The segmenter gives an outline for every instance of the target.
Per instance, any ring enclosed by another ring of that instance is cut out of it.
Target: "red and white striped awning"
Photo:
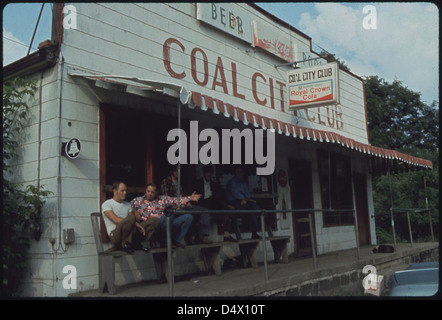
[[[93,82],[95,86],[109,90],[113,90],[117,87],[127,93],[148,97],[147,92],[153,92],[166,95],[180,99],[182,105],[187,105],[190,109],[199,108],[202,110],[210,110],[215,114],[222,114],[226,117],[230,117],[237,121],[242,121],[245,125],[252,124],[256,127],[260,127],[264,129],[273,129],[280,134],[284,134],[296,138],[322,142],[339,144],[342,146],[365,154],[383,159],[400,161],[413,167],[428,168],[432,168],[432,163],[431,161],[407,155],[397,151],[376,147],[356,141],[333,132],[304,127],[263,116],[243,109],[204,94],[193,91],[188,91],[184,87],[170,83],[158,81],[141,79],[134,77],[107,75],[98,75],[75,73],[76,74],[68,73],[73,77],[80,77]]]
[[[193,91],[188,105],[191,109],[197,107],[206,110],[210,109],[216,114],[223,114],[227,117],[232,117],[234,120],[243,122],[245,125],[252,124],[256,127],[260,127],[266,129],[273,129],[280,134],[284,134],[296,138],[329,143],[335,143],[347,148],[358,151],[371,156],[388,159],[401,161],[409,165],[425,168],[432,168],[432,162],[428,160],[423,159],[404,154],[394,150],[385,149],[365,144],[332,132],[304,127],[270,118],[248,111],[203,94]]]

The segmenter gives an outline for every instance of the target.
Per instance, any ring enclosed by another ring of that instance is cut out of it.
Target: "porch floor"
[[[424,252],[437,251],[437,260],[439,256],[439,242],[426,243],[398,243],[394,253],[383,253],[371,254],[370,252],[374,246],[365,246],[360,248],[360,257],[358,261],[356,248],[342,251],[324,254],[317,257],[317,266],[315,270],[312,257],[295,258],[291,257],[288,264],[280,263],[268,263],[268,278],[266,282],[264,264],[260,263],[258,268],[231,268],[223,267],[222,275],[207,275],[202,273],[176,277],[172,294],[168,283],[158,283],[154,281],[140,282],[117,287],[116,294],[101,293],[97,290],[91,290],[72,294],[68,297],[84,298],[91,297],[102,298],[117,297],[237,297],[260,296],[286,296],[286,292],[299,284],[354,271],[359,270],[358,281],[362,290],[362,280],[365,276],[362,272],[362,268],[366,265],[374,265],[377,269],[377,274],[384,275],[385,287],[389,276],[398,270],[404,269],[409,264],[417,261],[422,257]],[[315,293],[307,293],[306,296],[315,296]]]

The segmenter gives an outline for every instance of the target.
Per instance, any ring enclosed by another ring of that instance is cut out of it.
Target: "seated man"
[[[210,231],[210,214],[198,214],[194,220],[194,225],[198,227],[191,227],[190,231],[186,238],[186,242],[192,242],[192,237],[196,232],[194,242],[202,244],[203,243],[207,244],[211,242],[208,239]],[[174,166],[170,171],[170,175],[162,180],[161,187],[161,195],[172,197],[178,197],[177,191],[178,181],[178,167]],[[206,210],[206,208],[190,203],[182,209],[187,210]],[[180,190],[180,194],[183,195],[183,189],[181,185]]]
[[[195,192],[202,195],[202,198],[199,202],[200,205],[207,208],[211,210],[229,210],[234,209],[234,207],[226,203],[224,199],[223,192],[219,184],[212,180],[213,172],[213,167],[210,165],[205,165],[203,168],[203,178],[196,181],[194,188]],[[237,240],[230,235],[231,227],[231,220],[237,218],[233,215],[230,215],[227,211],[223,216],[224,241],[231,241],[236,242]]]
[[[159,226],[157,229],[159,239],[161,246],[166,246],[167,236],[166,216],[164,214],[164,210],[168,207],[175,209],[184,207],[191,201],[198,201],[201,196],[194,193],[190,196],[182,197],[180,203],[178,203],[178,198],[166,196],[158,196],[156,184],[147,184],[145,195],[134,199],[131,202],[132,208],[139,212],[143,220],[149,220],[153,218],[159,218],[160,220]],[[173,246],[183,248],[186,246],[181,242],[191,226],[194,217],[188,213],[176,215],[171,217],[171,238]]]
[[[160,187],[160,195],[164,195],[172,197],[177,197],[178,181],[178,167],[176,166],[172,166],[169,172],[169,176],[168,176],[162,180]],[[183,190],[182,185],[180,187],[180,194],[182,194]]]
[[[237,167],[235,170],[235,176],[230,179],[226,187],[226,193],[227,191],[226,199],[229,204],[234,206],[238,210],[261,210],[261,208],[257,205],[255,200],[250,199],[250,195],[247,184],[244,178],[244,171],[242,167]],[[258,228],[257,218],[258,214],[254,213],[246,213],[242,216],[247,216],[249,219],[252,235],[252,239],[261,239],[261,237],[257,234]]]
[[[149,251],[149,249],[141,245],[142,237],[143,236],[145,240],[149,240],[160,221],[158,218],[152,220],[148,222],[141,222],[141,217],[139,213],[132,209],[131,205],[127,202],[125,200],[127,189],[126,185],[122,182],[117,182],[113,184],[113,198],[106,200],[102,205],[103,217],[110,240],[117,248],[127,251],[127,252],[132,253],[134,249],[141,249],[144,251]]]

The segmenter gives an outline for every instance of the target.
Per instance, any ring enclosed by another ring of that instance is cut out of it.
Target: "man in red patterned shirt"
[[[165,247],[166,243],[166,217],[164,214],[164,210],[168,207],[175,209],[186,206],[189,201],[198,201],[202,196],[194,193],[190,196],[185,196],[181,197],[180,205],[178,202],[178,198],[166,196],[158,196],[157,186],[152,183],[147,185],[145,195],[134,199],[131,202],[131,206],[140,213],[142,219],[146,220],[152,217],[156,217],[160,218],[160,223],[156,230],[159,231],[160,244]],[[187,213],[174,216],[171,217],[171,233],[172,243],[174,246],[183,248],[185,245],[181,242],[192,224],[193,216]]]

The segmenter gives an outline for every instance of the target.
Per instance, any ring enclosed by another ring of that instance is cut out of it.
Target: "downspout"
[[[66,250],[62,244],[62,232],[61,201],[62,197],[61,196],[61,189],[62,191],[61,182],[61,165],[62,157],[60,152],[58,156],[58,165],[57,184],[58,188],[57,193],[57,209],[58,231],[58,237],[59,243],[58,247],[55,251],[57,254],[60,247],[63,254]],[[64,59],[60,51],[59,56],[58,76],[59,82],[59,122],[58,126],[59,126],[58,130],[59,140],[59,151],[61,150],[62,142],[62,99],[63,81],[64,63]]]
[[[62,94],[63,86],[64,64],[64,58],[61,51],[61,47],[63,38],[63,13],[64,3],[54,3],[53,12],[53,17],[52,21],[53,25],[52,30],[52,36],[51,34],[52,41],[57,43],[58,49],[56,53],[58,57],[58,67],[57,78],[59,82],[59,149],[57,150],[61,150],[62,140],[61,128],[62,122]],[[57,254],[61,249],[61,253],[65,253],[67,248],[63,248],[62,241],[62,232],[61,209],[61,153],[59,153],[58,158],[58,165],[57,184],[58,188],[57,193],[57,208],[56,210],[57,214],[56,218],[58,222],[58,239],[59,243],[56,249],[53,248],[54,253]]]
[[[38,142],[37,165],[37,190],[40,190],[41,184],[41,156],[42,134],[41,136],[42,128],[42,96],[43,76],[46,69],[43,69],[40,76],[39,99],[39,109],[38,132]],[[42,233],[41,222],[41,207],[38,210],[38,216],[37,214],[38,219],[34,228],[34,240],[39,241]]]

